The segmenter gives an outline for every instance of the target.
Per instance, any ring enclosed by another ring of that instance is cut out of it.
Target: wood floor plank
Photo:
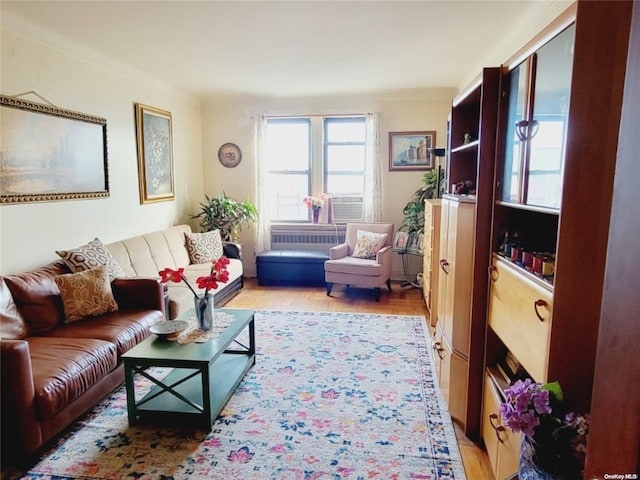
[[[426,317],[427,313],[421,290],[410,286],[403,288],[400,283],[392,283],[392,292],[382,289],[379,302],[375,301],[372,290],[351,288],[335,285],[329,298],[324,287],[283,287],[259,286],[255,278],[245,279],[245,285],[241,292],[224,306],[231,308],[243,308],[271,310],[309,311],[409,315],[422,315]],[[456,425],[456,435],[468,480],[492,480],[493,476],[486,452],[482,448],[465,437],[461,430]]]

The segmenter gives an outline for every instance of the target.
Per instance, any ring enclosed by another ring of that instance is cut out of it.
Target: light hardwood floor
[[[243,291],[224,306],[231,308],[269,309],[307,311],[329,311],[340,312],[381,313],[404,315],[427,315],[421,291],[412,287],[401,287],[400,283],[392,283],[392,293],[383,288],[379,302],[375,301],[371,290],[361,289],[348,289],[339,285],[334,286],[331,297],[327,297],[325,288],[285,287],[266,287],[258,285],[256,279],[246,279]],[[460,429],[456,425],[456,434],[468,480],[492,480],[493,476],[486,452],[476,444],[464,436]]]

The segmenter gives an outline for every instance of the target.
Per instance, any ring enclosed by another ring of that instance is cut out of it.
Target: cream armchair
[[[385,285],[391,291],[392,246],[394,231],[394,223],[348,223],[346,227],[345,242],[330,249],[330,259],[325,262],[325,279],[328,297],[335,283],[358,287],[374,289],[376,301],[379,301],[381,287]]]

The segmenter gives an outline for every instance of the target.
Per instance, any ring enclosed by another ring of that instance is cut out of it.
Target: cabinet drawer
[[[490,326],[506,346],[516,357],[528,372],[536,381],[545,382],[547,373],[549,338],[551,328],[552,292],[537,284],[517,271],[515,266],[508,264],[505,260],[494,257],[490,274],[490,289],[488,315],[488,322]]]
[[[425,248],[425,250],[423,252],[423,264],[426,265],[430,265],[432,258],[432,253],[431,249]]]
[[[426,205],[425,208],[425,226],[431,226],[433,222],[433,209],[430,205]]]
[[[450,360],[449,399],[448,405],[452,418],[458,421],[462,426],[466,426],[467,396],[467,388],[468,360],[454,351],[450,355]]]
[[[436,341],[434,345],[434,349],[436,364],[438,371],[438,383],[443,396],[448,405],[449,401],[449,386],[451,362],[451,349],[445,339],[442,330],[437,326],[435,335]]]
[[[518,465],[521,435],[515,433],[503,426],[499,409],[501,401],[501,396],[496,386],[486,372],[484,384],[481,427],[482,437],[485,445],[492,469],[497,479],[503,479],[518,471]]]

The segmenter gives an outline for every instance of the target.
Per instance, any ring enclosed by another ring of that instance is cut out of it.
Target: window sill
[[[310,223],[280,223],[273,222],[271,225],[271,233],[294,233],[317,232],[333,232],[344,233],[346,230],[346,224],[334,224],[320,223],[316,224]]]

